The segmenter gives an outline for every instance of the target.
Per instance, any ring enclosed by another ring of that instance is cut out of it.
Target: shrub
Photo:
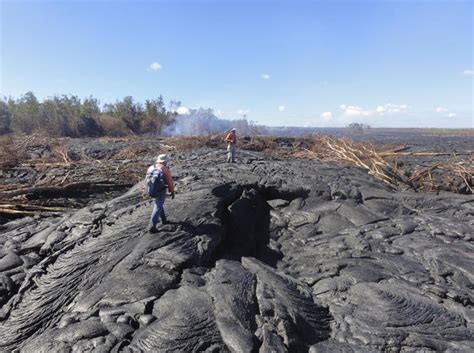
[[[99,117],[98,116],[97,121],[98,127],[103,131],[104,135],[115,137],[119,137],[128,135],[132,133],[127,127],[126,123],[122,120],[113,116],[107,115],[103,115]]]

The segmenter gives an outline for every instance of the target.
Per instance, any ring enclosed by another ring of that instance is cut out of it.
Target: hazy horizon
[[[474,128],[473,89],[474,66],[472,61],[473,35],[472,1],[402,1],[253,1],[136,1],[21,1],[0,0],[1,38],[0,95],[18,97],[30,90],[40,99],[61,94],[77,95],[82,98],[92,95],[105,104],[131,95],[138,101],[163,95],[166,100],[175,99],[182,102],[180,113],[186,114],[189,109],[210,108],[222,119],[238,119],[244,117],[261,125],[299,127],[344,127],[353,122],[388,128]]]

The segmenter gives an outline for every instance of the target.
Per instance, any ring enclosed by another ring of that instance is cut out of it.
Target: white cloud
[[[179,107],[176,111],[177,113],[182,115],[189,114],[189,109],[185,107]]]
[[[278,111],[280,112],[284,112],[286,108],[285,107],[284,105],[280,105],[279,107],[278,105]]]
[[[440,113],[446,113],[450,111],[447,108],[443,107],[436,107],[435,112]]]
[[[351,105],[341,104],[339,107],[343,112],[344,115],[348,117],[366,117],[376,115],[383,115],[387,113],[391,114],[404,112],[408,110],[409,106],[406,104],[396,104],[389,103],[381,105],[377,105],[374,110],[366,109],[360,106],[356,105]]]
[[[342,104],[341,103],[340,107],[343,111],[343,114],[349,116],[369,116],[373,114],[373,112],[366,110],[359,106]]]
[[[152,71],[157,71],[161,69],[162,69],[162,65],[157,62],[154,62],[149,65],[149,69]]]
[[[322,112],[320,116],[320,118],[324,120],[324,121],[328,121],[332,119],[332,112]]]
[[[440,114],[444,114],[445,117],[452,118],[456,117],[457,114],[453,112],[451,112],[448,108],[442,107],[436,107],[435,110],[435,112]]]
[[[242,115],[246,115],[250,112],[249,111],[248,109],[239,109],[237,112],[237,114]]]
[[[388,103],[386,104],[377,106],[375,112],[380,114],[389,113],[399,113],[407,110],[409,105],[405,104],[394,104]]]
[[[265,74],[261,74],[261,79],[266,80],[268,80],[272,77],[268,74],[264,73]]]
[[[463,74],[465,75],[472,76],[474,75],[474,70],[472,69],[468,69],[464,70]]]

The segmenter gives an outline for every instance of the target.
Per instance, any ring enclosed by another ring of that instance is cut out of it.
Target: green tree
[[[33,92],[29,91],[13,104],[11,104],[14,108],[12,112],[12,118],[11,123],[12,129],[16,132],[22,132],[30,135],[33,131],[40,130],[42,126],[39,118],[40,114],[40,104],[37,99]]]
[[[0,100],[0,134],[10,133],[11,115],[8,103],[4,100]]]
[[[143,108],[140,103],[135,103],[132,96],[126,96],[122,101],[118,101],[114,104],[107,104],[105,107],[106,113],[115,117],[123,121],[128,129],[131,133],[140,133],[141,122],[144,112]]]
[[[93,119],[96,119],[101,113],[99,102],[97,99],[90,96],[90,97],[85,99],[82,104],[81,109],[81,117],[85,117]]]
[[[105,134],[105,132],[99,124],[99,119],[101,112],[98,100],[91,96],[85,99],[81,107],[80,116],[82,123],[80,134],[88,136],[101,136]]]
[[[41,110],[40,119],[48,130],[49,134],[57,136],[69,136],[73,137],[80,136],[82,122],[80,118],[81,104],[80,99],[76,96],[68,96],[64,95],[60,97],[56,96],[51,98],[45,99],[41,105]]]
[[[56,96],[45,99],[40,103],[32,92],[28,92],[17,100],[11,98],[3,102],[0,132],[7,129],[3,127],[9,125],[14,132],[29,134],[36,131],[42,131],[51,136],[68,136],[72,137],[89,136],[99,136],[110,134],[117,136],[123,136],[131,133],[136,134],[151,132],[160,134],[164,126],[171,124],[174,120],[176,115],[172,107],[179,107],[180,102],[171,100],[168,111],[162,96],[146,101],[144,107],[140,102],[135,102],[130,95],[112,104],[106,104],[102,110],[98,100],[92,97],[86,98],[83,102],[77,96],[69,95]]]
[[[163,97],[159,96],[158,98],[145,101],[145,108],[144,117],[142,123],[141,132],[150,132],[156,134],[161,134],[162,129],[167,125],[173,122],[176,115],[174,112],[166,110],[165,103]],[[174,106],[179,108],[180,102],[175,101],[170,102],[170,107]]]

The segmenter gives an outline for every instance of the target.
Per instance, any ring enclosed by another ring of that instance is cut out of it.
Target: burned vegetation
[[[117,196],[142,178],[143,170],[158,153],[178,152],[202,147],[221,148],[226,147],[220,136],[194,137],[173,137],[157,139],[149,137],[84,139],[57,138],[53,139],[33,135],[26,137],[0,137],[1,172],[0,179],[0,214],[8,219],[40,212],[58,212]],[[407,144],[399,145],[376,144],[369,142],[357,142],[348,138],[337,138],[324,135],[317,135],[309,138],[245,137],[239,141],[239,149],[256,152],[276,158],[322,161],[354,166],[362,169],[394,190],[421,192],[451,192],[463,194],[472,194],[474,189],[474,155],[472,150],[451,151],[443,150],[434,151],[414,149]]]
[[[468,145],[454,153],[450,149],[422,150],[416,145],[391,145],[319,136],[298,139],[261,137],[241,138],[237,164],[227,164],[220,137],[164,138],[45,139],[32,136],[2,141],[2,164],[0,251],[0,351],[46,352],[52,350],[122,352],[357,352],[472,351],[474,330],[472,310],[474,209],[472,155]],[[151,202],[141,194],[143,172],[159,152],[172,155],[172,169],[177,189],[177,197],[166,204],[170,224],[160,226],[157,234],[150,234],[146,231]]]

